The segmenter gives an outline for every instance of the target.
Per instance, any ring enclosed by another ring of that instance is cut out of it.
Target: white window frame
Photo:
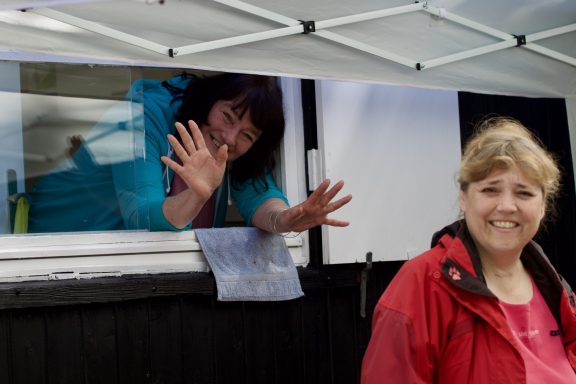
[[[8,236],[0,237],[0,282],[17,281],[77,279],[135,274],[172,273],[181,272],[209,272],[209,266],[193,231],[177,232],[129,232],[115,231],[113,232],[53,234]],[[303,240],[300,236],[286,238],[286,243],[296,265],[301,266],[306,265],[307,261],[302,252]]]
[[[55,233],[15,235],[0,235],[0,282],[74,279],[143,274],[190,272],[208,272],[210,268],[193,231],[174,232],[122,231],[106,231],[102,232]],[[300,80],[293,78],[281,78],[281,85],[283,89],[285,106],[286,132],[279,155],[280,169],[276,176],[282,189],[294,206],[306,197],[303,157],[304,158],[302,119]],[[306,245],[308,237],[306,233],[285,235],[285,241],[296,266],[307,266],[309,259],[309,253]]]

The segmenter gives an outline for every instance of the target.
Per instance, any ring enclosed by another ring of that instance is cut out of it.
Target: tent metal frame
[[[284,27],[266,31],[253,33],[176,47],[169,47],[80,18],[48,8],[29,9],[28,11],[114,39],[171,57],[186,55],[297,34],[306,34],[326,39],[369,54],[418,70],[428,69],[454,62],[514,47],[520,47],[576,67],[576,58],[533,43],[540,40],[576,31],[576,23],[527,35],[515,35],[498,30],[431,5],[426,2],[418,2],[407,5],[319,21],[306,21],[298,20],[237,0],[211,0],[240,11],[282,24]],[[333,27],[413,12],[425,12],[440,19],[444,19],[501,40],[502,41],[424,61],[417,61],[326,30]]]

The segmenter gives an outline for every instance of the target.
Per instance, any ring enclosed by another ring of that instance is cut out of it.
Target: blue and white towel
[[[195,229],[195,233],[216,280],[218,300],[223,301],[277,301],[294,299],[304,295],[296,269],[283,237],[277,234],[269,233],[253,227],[231,227],[229,228],[203,228]]]

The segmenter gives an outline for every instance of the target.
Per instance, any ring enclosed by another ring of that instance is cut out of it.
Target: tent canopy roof
[[[576,2],[572,0],[485,0],[481,1],[441,0],[416,3],[398,0],[359,0],[352,2],[344,0],[245,0],[125,0],[103,1],[71,0],[9,0],[0,6],[0,60],[73,62],[206,69],[293,76],[303,78],[348,80],[535,97],[564,97],[576,94]],[[300,21],[314,21],[307,25],[309,33],[305,33]]]

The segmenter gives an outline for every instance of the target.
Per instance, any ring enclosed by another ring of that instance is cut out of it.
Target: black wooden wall
[[[361,360],[369,337],[371,308],[401,263],[387,263],[375,266],[369,274],[367,316],[360,317],[359,275],[362,265],[299,270],[305,297],[285,302],[219,302],[215,300],[214,281],[211,275],[203,273],[137,276],[74,281],[55,281],[0,284],[0,384],[36,383],[41,384],[109,384],[132,383],[136,384],[231,383],[237,384],[278,383],[350,384],[359,382]]]

